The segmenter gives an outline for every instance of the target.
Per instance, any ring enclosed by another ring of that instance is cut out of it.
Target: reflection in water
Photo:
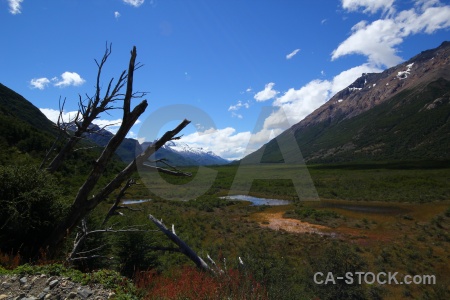
[[[275,206],[280,205],[287,205],[291,203],[290,201],[284,200],[274,199],[262,198],[245,195],[231,195],[233,196],[229,196],[219,197],[222,199],[235,200],[244,201],[248,201],[252,203],[252,205],[256,206],[267,205]]]
[[[124,204],[129,204],[127,205],[134,204],[139,204],[144,203],[152,200],[150,199],[139,199],[141,200],[127,199],[129,200],[125,200],[121,203]]]

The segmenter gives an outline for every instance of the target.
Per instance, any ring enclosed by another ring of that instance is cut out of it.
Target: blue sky
[[[135,72],[134,91],[149,92],[145,97],[150,104],[130,133],[130,137],[151,140],[177,124],[176,118],[184,116],[200,126],[190,126],[184,132],[183,141],[197,147],[201,147],[229,159],[239,158],[256,149],[290,125],[295,124],[365,72],[379,72],[410,58],[421,51],[439,46],[445,40],[450,40],[450,3],[446,1],[428,0],[316,0],[312,1],[292,0],[229,1],[209,0],[0,0],[0,25],[3,41],[0,50],[0,82],[22,95],[38,107],[52,120],[57,113],[59,97],[67,98],[65,114],[77,110],[78,95],[93,95],[97,69],[94,59],[101,59],[107,42],[112,44],[112,53],[103,73],[103,82],[105,86],[111,77],[118,77],[121,71],[127,68],[130,51],[135,44],[138,54],[137,60],[144,66]],[[117,110],[100,118],[98,124],[108,124],[120,121],[121,112]],[[157,116],[161,121],[159,133],[148,134],[146,125]],[[169,105],[178,112],[176,117],[166,113]],[[197,113],[203,111],[203,117]]]

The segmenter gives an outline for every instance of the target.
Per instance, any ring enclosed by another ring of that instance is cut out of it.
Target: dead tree
[[[161,222],[163,221],[157,220],[154,216],[150,215],[148,217],[150,221],[151,221],[174,243],[178,246],[178,251],[182,253],[195,263],[197,267],[203,270],[208,271],[213,271],[209,265],[193,250],[180,238],[175,233],[174,225],[172,225],[172,230],[170,230]]]
[[[109,81],[105,95],[101,97],[101,71],[111,52],[111,45],[106,50],[100,63],[96,61],[98,69],[95,96],[89,97],[86,105],[80,98],[79,109],[74,121],[77,129],[46,169],[50,172],[55,172],[61,165],[67,156],[74,148],[77,143],[89,129],[91,124],[102,113],[112,109],[117,109],[117,103],[122,102],[123,115],[121,124],[117,132],[111,139],[93,165],[92,169],[77,194],[66,215],[41,246],[52,254],[57,247],[72,230],[78,224],[100,203],[123,184],[136,171],[137,167],[145,163],[149,157],[153,154],[167,142],[179,138],[177,135],[191,122],[185,119],[173,130],[167,132],[158,140],[140,154],[112,180],[92,197],[92,192],[113,156],[115,152],[139,117],[148,106],[146,99],[131,109],[131,99],[143,97],[144,93],[133,93],[133,78],[134,72],[140,65],[135,63],[136,57],[136,47],[132,48],[128,71],[123,71],[114,85],[114,78]],[[121,92],[123,87],[127,90],[123,93]]]

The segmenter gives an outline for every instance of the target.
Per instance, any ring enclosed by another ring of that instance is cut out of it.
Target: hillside
[[[289,139],[294,136],[307,163],[323,162],[335,162],[365,160],[377,160],[420,159],[443,160],[450,159],[450,122],[450,42],[444,42],[438,48],[422,52],[406,62],[377,74],[364,74],[348,87],[335,95],[317,110],[248,157],[259,154],[264,151],[263,162],[283,162],[277,140]]]
[[[48,119],[41,112],[41,111],[20,95],[0,83],[0,161],[3,165],[9,163],[21,153],[27,153],[33,156],[40,156],[48,149],[53,141],[56,133],[56,129]]]
[[[0,83],[0,113],[19,119],[27,123],[33,127],[37,127],[44,131],[51,133],[54,133],[54,127],[52,122],[46,118],[46,116],[36,107],[33,104],[17,93]]]

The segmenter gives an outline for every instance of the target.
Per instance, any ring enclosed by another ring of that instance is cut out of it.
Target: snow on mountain
[[[199,165],[220,165],[229,163],[229,161],[220,157],[211,151],[201,148],[196,147],[192,147],[185,143],[177,142],[170,141],[163,146],[164,149],[174,152],[190,160],[194,161]]]

